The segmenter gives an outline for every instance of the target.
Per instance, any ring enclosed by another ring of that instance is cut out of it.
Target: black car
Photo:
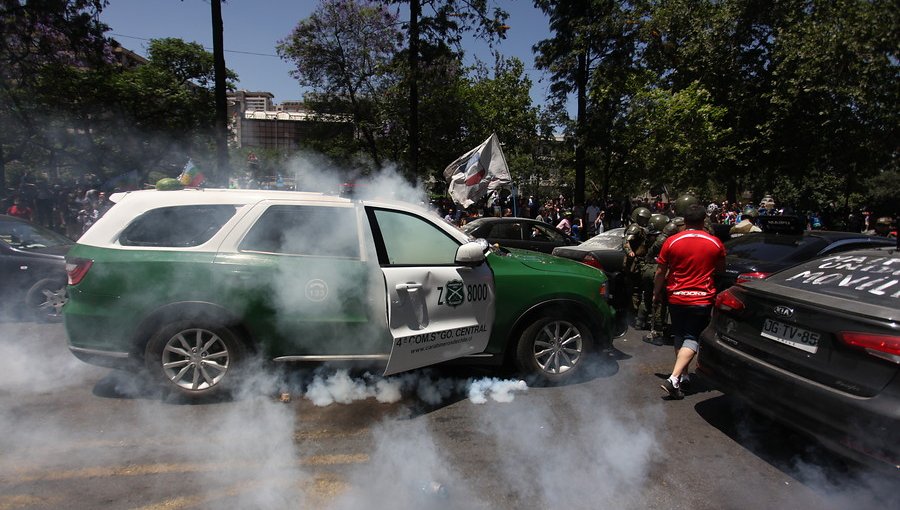
[[[625,228],[615,228],[594,236],[578,245],[558,247],[552,250],[552,255],[571,259],[602,270],[608,276],[611,303],[618,313],[626,310],[631,297],[623,292],[625,286],[623,269],[625,257],[623,246]],[[619,313],[618,317],[625,319],[626,313]]]
[[[483,238],[494,244],[498,244],[504,247],[524,249],[546,253],[551,253],[555,247],[578,245],[578,241],[561,231],[546,223],[526,218],[510,217],[484,217],[471,221],[462,227],[462,231],[475,238]]]
[[[23,312],[28,319],[46,319],[59,317],[66,298],[67,277],[64,257],[74,242],[69,239],[50,230],[12,216],[0,215],[0,306],[3,315],[20,316]]]
[[[896,240],[859,233],[830,231],[787,231],[770,230],[764,232],[748,234],[730,239],[725,244],[727,254],[725,271],[717,276],[716,284],[719,291],[724,290],[734,284],[753,279],[764,278],[770,274],[816,257],[857,249],[896,246]]]
[[[731,287],[718,295],[710,325],[701,336],[698,371],[724,392],[738,395],[761,412],[819,439],[822,444],[846,455],[900,473],[900,291],[900,252],[894,247],[840,253],[808,261],[761,279],[754,279]]]

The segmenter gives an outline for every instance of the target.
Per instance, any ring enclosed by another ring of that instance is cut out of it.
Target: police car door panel
[[[393,343],[385,376],[481,352],[487,347],[493,322],[494,300],[493,277],[487,263],[476,267],[383,267],[388,299],[388,317]]]
[[[494,295],[493,274],[486,263],[471,267],[455,264],[456,252],[461,242],[436,225],[416,214],[386,209],[366,208],[376,241],[379,261],[384,278],[387,303],[387,319],[393,341],[385,376],[484,351],[489,339],[494,317]]]

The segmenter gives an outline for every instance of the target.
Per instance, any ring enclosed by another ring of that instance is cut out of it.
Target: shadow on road
[[[826,449],[813,438],[785,426],[752,409],[736,397],[722,395],[696,403],[695,410],[702,418],[747,450],[789,476],[825,494],[843,508],[844,503],[852,503],[854,508],[868,507],[861,501],[869,500],[872,504],[881,503],[880,508],[886,508],[896,503],[896,492],[898,481],[895,474],[876,471]]]

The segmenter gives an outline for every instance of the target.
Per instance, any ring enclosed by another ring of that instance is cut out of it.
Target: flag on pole
[[[449,193],[454,202],[464,207],[468,207],[483,197],[489,192],[498,190],[502,185],[510,183],[511,179],[508,167],[496,134],[492,134],[488,139],[453,162],[444,171],[444,176],[449,185]]]
[[[189,159],[178,179],[184,186],[195,187],[199,186],[204,181],[205,177],[202,171],[194,165],[191,159]]]

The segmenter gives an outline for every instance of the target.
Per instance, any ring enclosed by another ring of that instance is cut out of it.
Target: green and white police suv
[[[113,194],[114,206],[79,241],[67,256],[69,301],[63,310],[70,350],[81,360],[102,366],[145,369],[161,383],[188,398],[200,398],[226,391],[239,379],[241,365],[253,356],[275,361],[376,363],[388,375],[459,358],[500,366],[510,362],[533,381],[561,382],[579,371],[592,351],[610,342],[614,315],[607,303],[607,279],[600,270],[575,262],[534,252],[507,250],[470,238],[432,212],[412,204],[379,200],[352,200],[320,193],[244,190],[183,189],[141,191]]]

